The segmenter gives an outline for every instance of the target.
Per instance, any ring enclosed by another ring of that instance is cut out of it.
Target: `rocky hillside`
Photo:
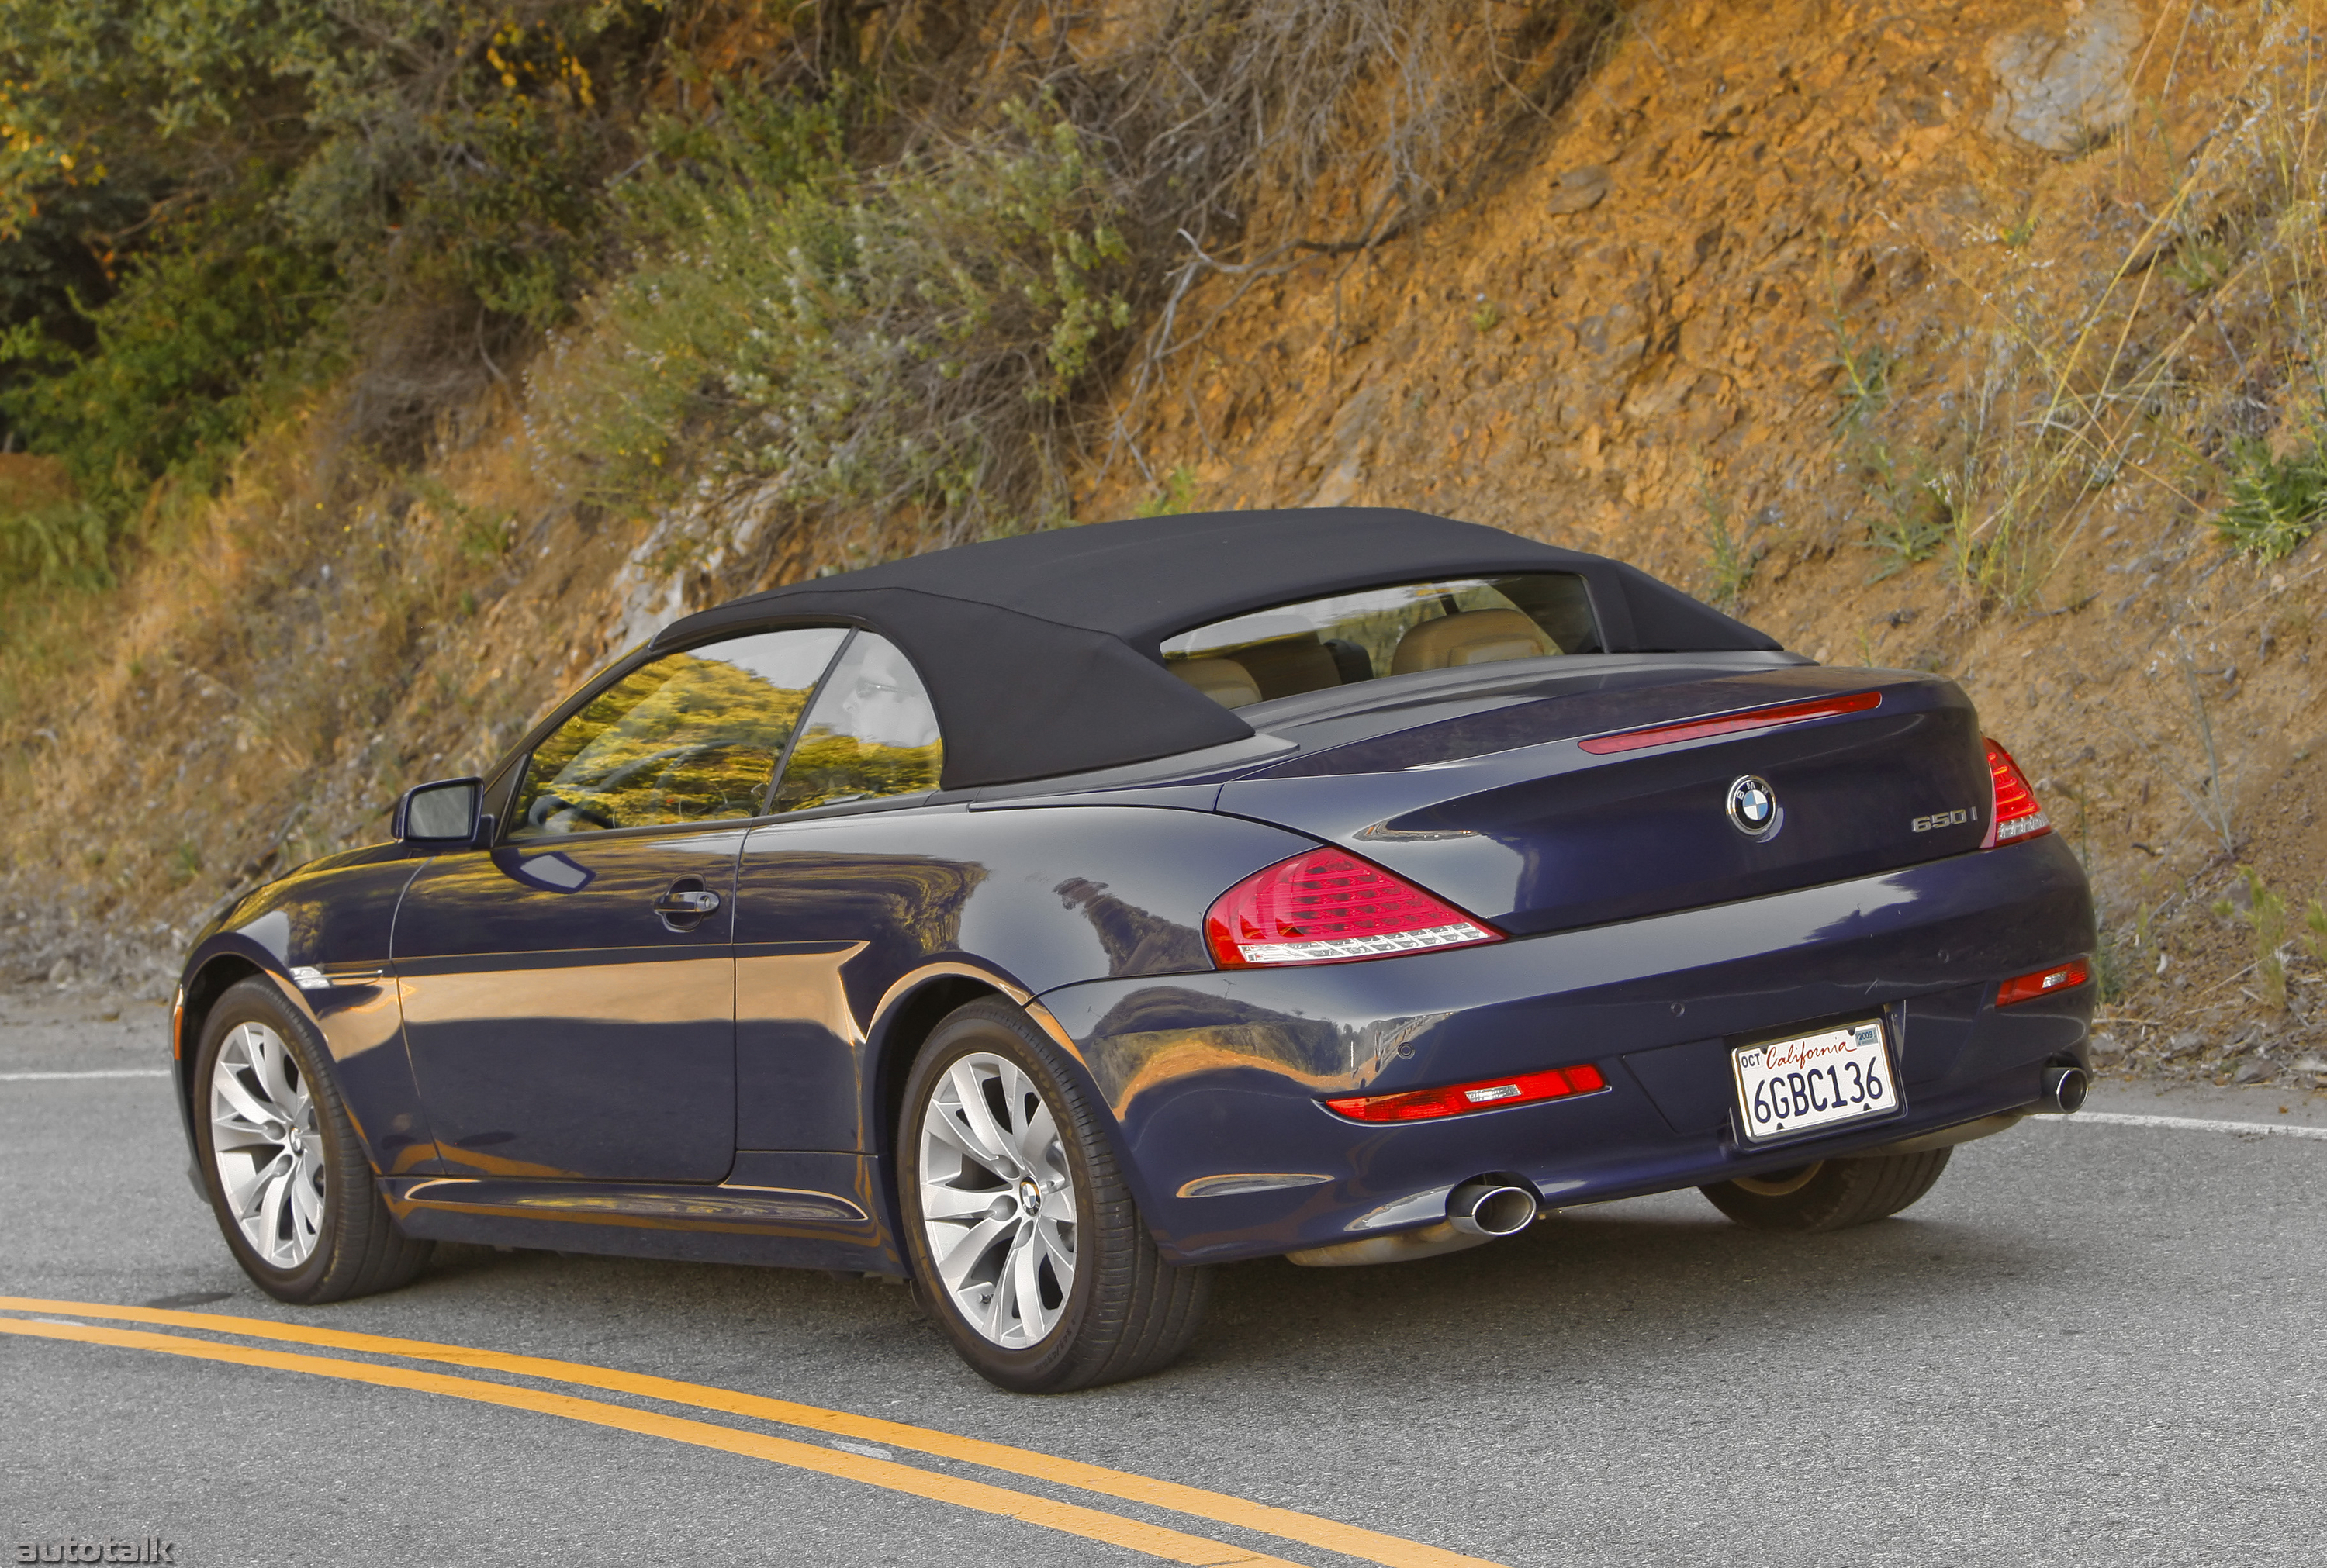
[[[1684,1],[1605,9],[1394,5],[1437,73],[1462,75],[1431,122],[1451,149],[1401,186],[1413,70],[1378,57],[1352,74],[1327,158],[1276,170],[1229,238],[1135,232],[1154,280],[1061,414],[1061,524],[1164,509],[1388,504],[1420,508],[1626,557],[1722,604],[1824,662],[1939,669],[1964,685],[2089,863],[2106,920],[2107,1061],[2123,1071],[2316,1088],[2327,1077],[2327,754],[2321,545],[2305,543],[2327,499],[2327,388],[2313,346],[2321,327],[2323,61],[2313,5],[2121,0],[1886,5],[1789,0],[1747,8]],[[208,908],[276,868],[373,833],[403,783],[476,768],[593,666],[672,615],[736,592],[928,542],[893,514],[801,496],[785,472],[706,458],[645,505],[592,490],[552,427],[612,309],[604,292],[530,369],[485,381],[405,463],[335,446],[356,381],[315,393],[260,434],[216,497],[149,546],[117,590],[53,608],[8,657],[48,683],[9,714],[8,964],[16,975],[158,985],[162,961]],[[1117,51],[1161,0],[1130,0],[1048,35],[1063,58]],[[993,31],[952,43],[992,72],[1014,41],[1002,6]]]

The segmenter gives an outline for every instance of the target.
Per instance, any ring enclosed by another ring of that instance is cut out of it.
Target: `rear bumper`
[[[1367,963],[1094,982],[1060,988],[1040,998],[1068,1032],[1116,1115],[1134,1190],[1165,1255],[1182,1262],[1227,1261],[1332,1244],[1439,1220],[1449,1188],[1483,1171],[1523,1174],[1553,1207],[1705,1184],[1862,1150],[2033,1103],[2046,1062],[2083,1059],[2095,989],[2090,984],[1999,1012],[1992,1004],[1997,981],[2092,949],[2095,931],[2085,877],[2065,844],[2052,835],[1861,879],[1599,928]],[[1730,1045],[1791,1024],[1883,1015],[1901,1072],[1901,1113],[1782,1145],[1742,1147],[1731,1124]],[[1392,1126],[1356,1125],[1322,1108],[1327,1094],[1393,1092],[1587,1061],[1597,1064],[1611,1087],[1600,1094]]]

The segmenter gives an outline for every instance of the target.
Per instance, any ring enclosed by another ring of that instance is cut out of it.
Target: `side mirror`
[[[411,844],[446,847],[472,845],[490,826],[490,819],[481,816],[482,779],[472,777],[424,783],[406,791],[397,803],[391,822],[392,837]]]

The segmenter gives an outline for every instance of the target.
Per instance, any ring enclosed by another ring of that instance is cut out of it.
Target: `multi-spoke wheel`
[[[1037,1344],[1055,1328],[1075,1284],[1077,1229],[1074,1184],[1053,1113],[1027,1073],[1012,1061],[989,1052],[975,1051],[955,1059],[934,1085],[921,1125],[918,1190],[923,1233],[939,1276],[931,1283],[977,1330],[994,1344],[1016,1350]]]
[[[431,1246],[399,1235],[374,1187],[373,1174],[330,1075],[326,1053],[313,1028],[266,980],[254,977],[229,989],[211,1009],[204,1026],[192,1087],[197,1145],[214,1210],[237,1261],[258,1285],[282,1300],[316,1303],[391,1288],[408,1280],[426,1260]]]
[[[1019,1008],[986,1000],[960,1008],[939,1025],[921,1051],[907,1085],[899,1147],[907,1248],[921,1298],[967,1361],[989,1380],[1017,1392],[1058,1392],[1142,1376],[1174,1360],[1195,1332],[1208,1282],[1204,1270],[1173,1267],[1159,1256],[1117,1169],[1091,1100],[1050,1042]]]
[[[251,1020],[232,1026],[210,1065],[208,1106],[213,1162],[229,1212],[253,1252],[272,1269],[290,1271],[306,1262],[319,1241],[326,1210],[321,1143],[313,1097],[281,1035],[266,1022]]]

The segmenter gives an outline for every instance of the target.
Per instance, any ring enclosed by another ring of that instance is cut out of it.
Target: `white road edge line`
[[[2254,1134],[2327,1140],[2327,1126],[2319,1126],[2091,1111],[2081,1111],[2068,1115],[2036,1115],[2026,1118],[2026,1124],[2098,1123],[2107,1125]]]
[[[172,1076],[170,1069],[105,1069],[77,1071],[41,1071],[0,1073],[0,1082],[74,1080],[125,1078],[165,1078]]]

